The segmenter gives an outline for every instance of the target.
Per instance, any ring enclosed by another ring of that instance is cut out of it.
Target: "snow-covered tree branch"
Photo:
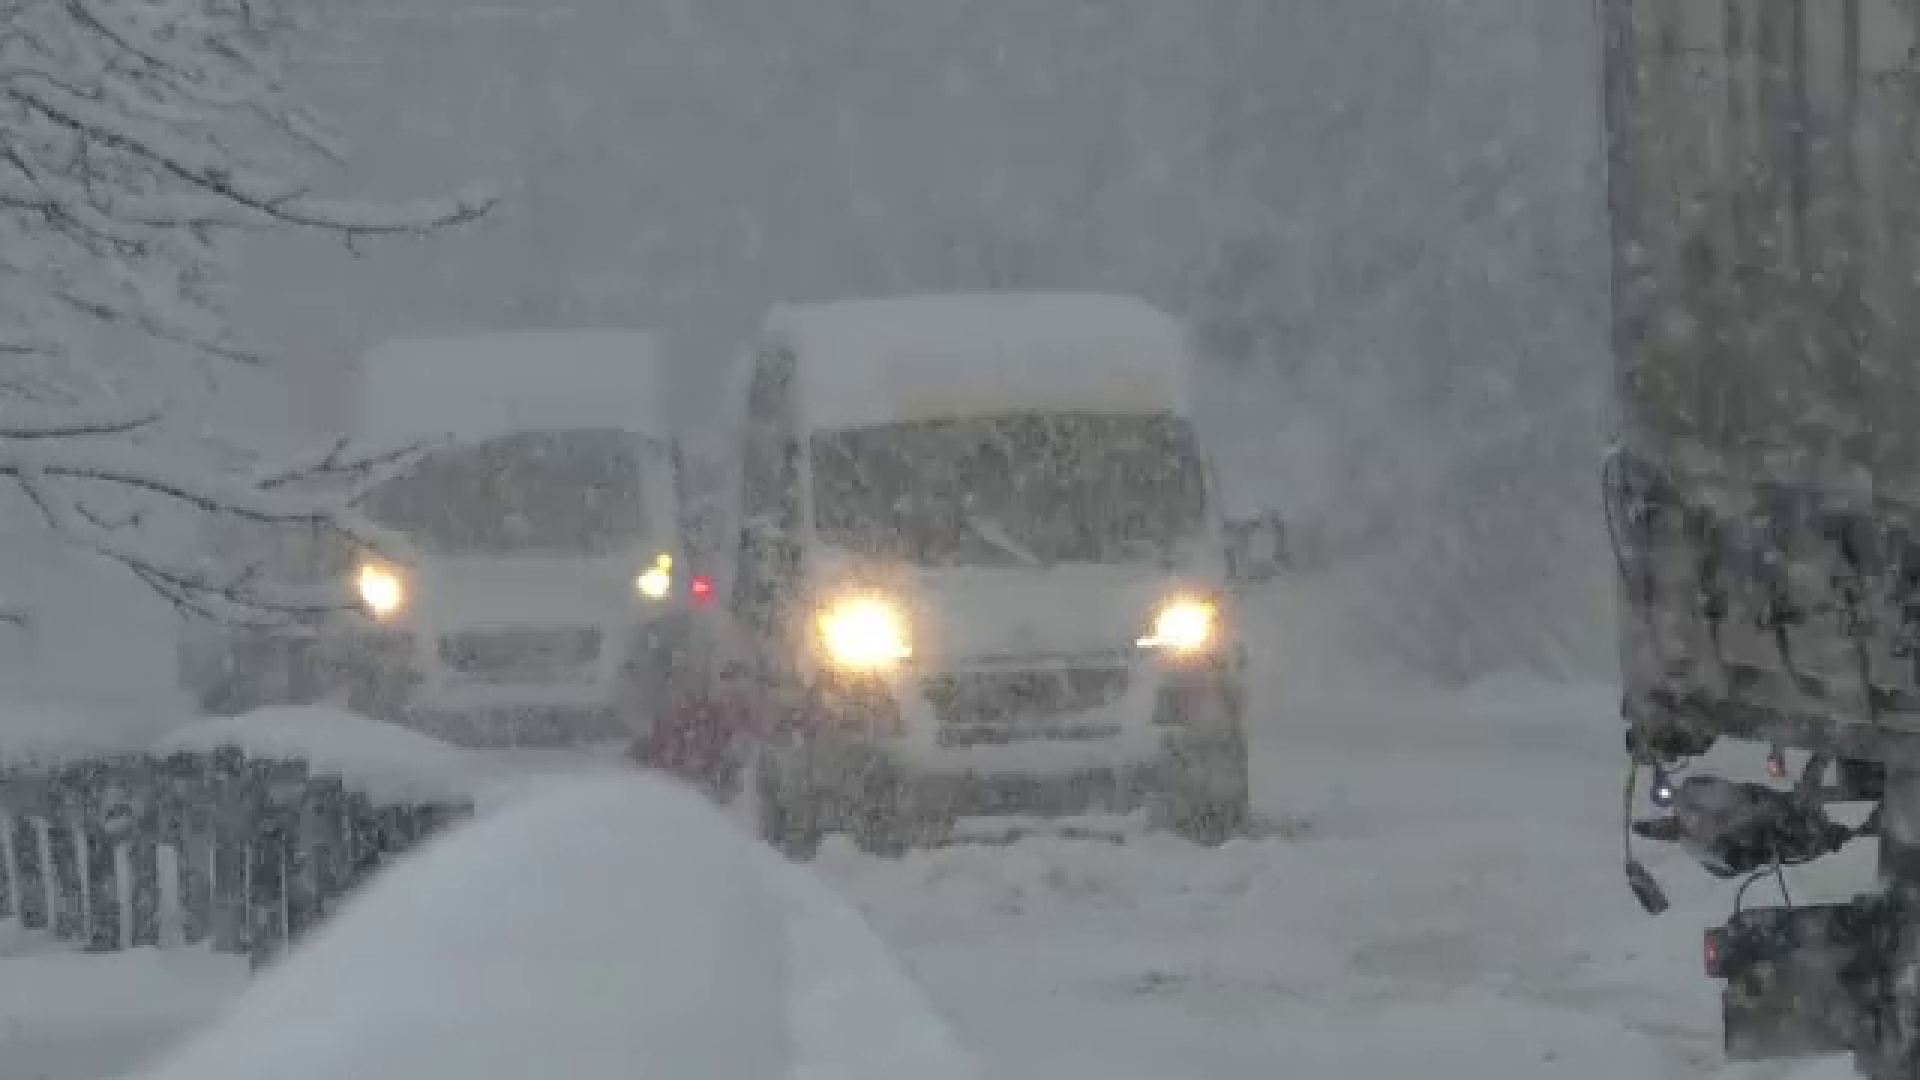
[[[255,360],[256,354],[230,338],[219,306],[227,242],[235,233],[280,228],[325,232],[344,239],[423,233],[477,219],[493,204],[484,192],[392,205],[331,200],[313,192],[309,167],[341,158],[341,144],[282,88],[280,65],[305,28],[297,13],[277,0],[0,0],[0,470],[59,535],[117,562],[174,602],[207,613],[299,614],[334,600],[279,588],[253,568],[220,572],[161,551],[142,527],[148,509],[167,506],[272,525],[311,526],[378,547],[385,539],[352,511],[357,492],[395,459],[355,457],[344,445],[299,465],[270,468],[217,453],[189,433],[169,431],[170,395],[204,364]]]
[[[288,537],[303,533],[392,557],[405,555],[405,543],[362,517],[353,507],[361,492],[412,461],[412,449],[355,455],[343,441],[314,459],[288,466],[248,467],[176,456],[148,432],[159,433],[158,424],[108,417],[0,429],[0,471],[59,536],[122,565],[142,582],[186,611],[226,622],[282,622],[335,609],[346,601],[342,583],[323,582],[275,564],[271,542],[249,559],[230,552],[173,553],[152,542],[143,529],[149,510],[176,509],[254,526],[257,534]]]

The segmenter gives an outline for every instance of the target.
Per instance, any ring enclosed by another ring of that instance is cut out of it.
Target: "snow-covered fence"
[[[0,766],[0,916],[93,951],[198,945],[250,957],[258,967],[332,911],[379,866],[473,809],[472,797],[445,783],[394,784],[392,774],[367,778],[339,759],[273,740],[274,718],[264,715],[258,725],[266,740],[246,740],[242,717],[219,730],[186,730],[149,753],[95,753],[61,761]]]

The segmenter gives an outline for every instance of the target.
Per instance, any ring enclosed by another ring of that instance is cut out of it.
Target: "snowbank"
[[[266,1069],[283,1080],[421,1080],[425,1078],[623,1080],[644,1072],[732,1080],[777,1076],[785,1056],[782,994],[787,980],[778,923],[763,881],[732,827],[685,793],[640,778],[604,779],[514,802],[401,862],[235,1005],[221,1022],[148,1076],[153,1080],[250,1080]]]
[[[656,1074],[692,1080],[896,1080],[900,1077],[970,1078],[947,1033],[859,918],[821,885],[755,842],[691,790],[636,773],[545,785],[431,844],[376,882],[232,1007],[221,1021],[140,1078],[144,1080],[253,1080],[266,1070],[279,1080],[529,1080],[623,1080]]]
[[[460,802],[476,798],[485,766],[469,751],[396,726],[327,707],[266,708],[235,717],[206,718],[182,727],[161,740],[156,753],[211,753],[223,747],[237,747],[249,758],[307,761],[313,773],[337,774],[352,788],[379,802]]]
[[[911,1077],[915,1080],[981,1080],[977,1063],[961,1049],[921,988],[913,981],[856,910],[809,870],[773,857],[764,860],[770,866],[775,890],[786,909],[790,964],[795,978],[790,1006],[795,1058],[790,1080],[882,1080]]]

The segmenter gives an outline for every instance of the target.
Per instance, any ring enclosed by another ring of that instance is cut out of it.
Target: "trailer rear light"
[[[1724,928],[1709,928],[1703,934],[1703,964],[1708,978],[1721,979],[1726,977],[1724,973],[1725,933]]]
[[[1656,766],[1649,789],[1649,800],[1656,808],[1667,809],[1672,806],[1674,799],[1674,790],[1671,778],[1664,768]]]

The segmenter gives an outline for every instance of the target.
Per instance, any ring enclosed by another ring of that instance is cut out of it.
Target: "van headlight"
[[[1185,597],[1167,601],[1155,616],[1149,635],[1136,641],[1139,648],[1162,650],[1176,654],[1191,655],[1211,649],[1217,642],[1219,617],[1216,605],[1208,600]]]
[[[367,611],[376,619],[385,620],[398,614],[406,606],[407,594],[405,582],[399,569],[379,562],[367,561],[358,566],[355,581],[356,593]]]
[[[854,671],[875,671],[884,670],[911,656],[905,617],[898,604],[883,596],[866,594],[842,598],[831,603],[821,612],[818,621],[821,642],[827,659],[834,667]]]
[[[663,599],[671,592],[673,563],[672,554],[663,552],[656,556],[655,560],[635,578],[635,588],[637,593],[646,599],[655,600]]]

